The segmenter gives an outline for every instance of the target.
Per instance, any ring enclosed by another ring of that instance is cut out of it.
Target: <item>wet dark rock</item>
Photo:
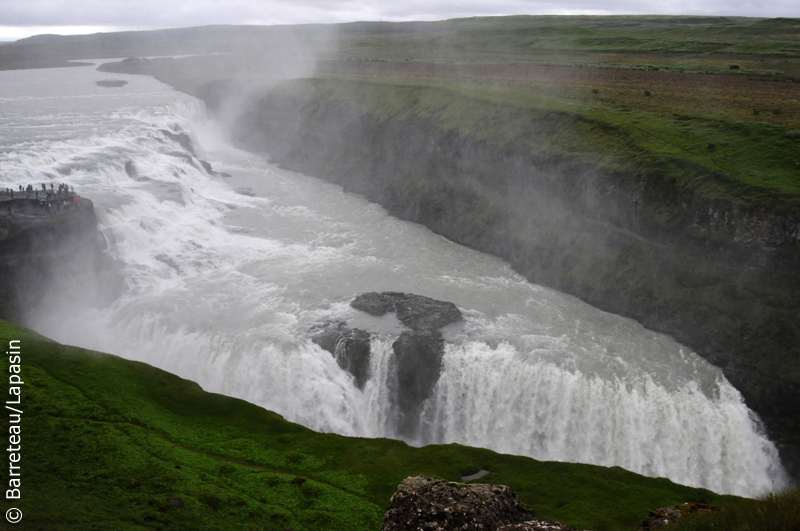
[[[370,343],[370,336],[368,332],[358,329],[348,328],[344,322],[328,323],[312,333],[312,340],[323,349],[333,354],[340,367],[354,376],[359,389],[362,389],[369,375]]]
[[[132,161],[126,161],[124,165],[125,171],[126,173],[129,177],[134,178],[138,176],[138,172],[135,165]]]
[[[200,159],[199,161],[201,165],[205,170],[208,174],[215,175],[216,173],[213,169],[210,163],[204,160]]]
[[[393,345],[394,356],[390,361],[390,373],[394,378],[388,382],[391,402],[395,416],[394,422],[397,435],[409,438],[416,438],[424,403],[431,395],[434,387],[440,376],[444,351],[444,341],[438,329],[462,320],[462,314],[454,304],[418,295],[394,292],[373,292],[359,295],[351,303],[352,307],[378,317],[394,312],[402,323],[413,330],[403,332]]]
[[[165,129],[160,131],[168,138],[176,142],[180,145],[187,151],[191,153],[195,153],[193,142],[190,136],[186,133],[174,133]]]
[[[691,515],[696,515],[720,512],[720,508],[711,505],[700,503],[686,503],[682,505],[671,506],[654,510],[650,512],[648,516],[642,523],[638,531],[652,531],[661,529],[665,529],[668,524],[675,524]]]
[[[389,507],[385,515],[382,531],[406,531],[428,529],[435,529],[439,531],[494,531],[510,525],[521,524],[535,520],[535,513],[521,502],[516,493],[506,486],[498,485],[454,483],[437,479],[418,476],[406,478],[398,487],[390,502]]]
[[[390,362],[390,374],[394,374],[394,381],[389,381],[390,400],[396,415],[395,428],[399,435],[412,438],[416,436],[424,402],[431,396],[433,389],[440,376],[444,349],[444,341],[439,331],[404,331],[393,344],[394,355]]]
[[[411,294],[392,292],[385,292],[379,293],[373,292],[360,295],[351,302],[352,307],[374,316],[381,316],[391,312],[396,312],[398,319],[406,326],[414,330],[435,330],[462,320],[462,315],[456,306],[450,302],[440,301],[427,297]]]
[[[410,438],[416,437],[424,402],[431,396],[434,387],[440,376],[444,349],[444,341],[438,329],[461,320],[462,316],[455,304],[417,295],[393,292],[359,294],[351,303],[351,307],[377,317],[394,312],[402,323],[413,330],[402,332],[393,345],[394,355],[390,361],[390,372],[389,391],[395,417],[393,423],[398,435]],[[326,322],[311,330],[312,340],[322,348],[333,354],[339,366],[353,375],[359,389],[363,389],[369,377],[370,355],[370,335],[367,331],[349,327],[343,322]]]
[[[99,80],[94,83],[99,86],[109,88],[119,88],[129,83],[124,80],[113,80],[105,79],[103,80]]]

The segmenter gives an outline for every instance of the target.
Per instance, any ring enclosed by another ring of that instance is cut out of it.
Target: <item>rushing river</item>
[[[204,113],[203,103],[146,77],[113,75],[129,84],[107,89],[94,82],[110,77],[89,67],[0,72],[0,188],[65,182],[93,200],[109,252],[121,263],[126,286],[111,307],[93,308],[76,300],[52,301],[39,311],[32,326],[56,340],[143,361],[198,382],[207,390],[243,398],[316,430],[365,437],[394,436],[386,389],[391,345],[399,330],[384,321],[358,321],[373,328],[371,378],[361,391],[330,354],[309,340],[312,325],[329,319],[358,320],[360,314],[347,304],[357,294],[370,291],[407,291],[455,303],[465,315],[464,323],[448,326],[442,375],[424,411],[425,438],[409,443],[456,442],[543,459],[611,465],[725,493],[752,495],[785,485],[775,446],[764,437],[753,414],[718,370],[669,337],[651,332],[632,320],[602,312],[574,298],[527,282],[499,259],[456,245],[418,225],[391,218],[378,206],[317,179],[277,168],[263,157],[234,149]],[[181,132],[193,137],[194,154],[177,140]],[[217,174],[207,172],[197,159],[209,160]],[[135,164],[136,176],[125,171],[126,161]]]

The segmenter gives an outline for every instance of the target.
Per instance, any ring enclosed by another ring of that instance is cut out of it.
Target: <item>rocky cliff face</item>
[[[653,330],[668,333],[723,369],[727,377],[743,394],[749,406],[763,417],[790,467],[796,455],[800,409],[800,217],[792,213],[754,209],[732,200],[708,200],[657,170],[633,172],[588,162],[586,158],[531,153],[530,138],[549,139],[564,125],[552,120],[530,123],[529,138],[507,138],[498,143],[491,134],[502,135],[502,122],[467,132],[450,126],[445,117],[447,103],[439,113],[416,108],[414,90],[399,85],[374,91],[355,82],[349,91],[330,90],[325,81],[307,80],[253,98],[238,119],[236,135],[242,146],[266,153],[281,165],[332,181],[383,206],[394,215],[423,224],[454,241],[502,257],[531,281],[570,293],[602,309],[634,318]],[[716,177],[697,176],[713,187]]]
[[[71,301],[77,304],[99,303],[101,287],[110,288],[119,280],[111,273],[110,266],[101,253],[97,221],[92,202],[82,197],[79,207],[58,211],[54,216],[40,209],[38,199],[3,201],[0,205],[0,302],[0,318],[17,323],[27,323],[41,306],[56,299]]]

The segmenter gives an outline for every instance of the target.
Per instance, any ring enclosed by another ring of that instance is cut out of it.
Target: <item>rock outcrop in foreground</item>
[[[516,493],[506,486],[499,485],[455,483],[432,478],[418,476],[406,478],[392,497],[381,531],[415,531],[419,530],[460,531],[576,531],[571,527],[551,521],[537,521],[535,512],[522,503]]]
[[[638,531],[654,531],[664,529],[670,524],[676,524],[688,516],[721,512],[720,508],[710,505],[702,503],[685,503],[685,504],[661,508],[650,512],[648,516],[639,527]]]

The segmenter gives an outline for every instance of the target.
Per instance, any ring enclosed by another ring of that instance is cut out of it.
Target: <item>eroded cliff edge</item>
[[[796,470],[800,395],[800,212],[755,188],[732,196],[723,184],[724,177],[689,165],[658,170],[658,164],[621,163],[587,141],[576,145],[564,129],[603,127],[566,112],[528,109],[440,87],[358,80],[311,79],[292,81],[246,99],[234,124],[236,140],[247,149],[265,153],[282,166],[329,180],[384,206],[392,215],[423,224],[453,241],[502,257],[533,282],[570,293],[599,308],[636,319],[649,328],[671,335],[717,365],[743,394],[749,406],[763,417],[788,466]],[[228,111],[220,91],[208,86],[200,93],[211,109]]]
[[[15,323],[28,324],[35,320],[39,312],[47,311],[47,306],[57,304],[94,305],[106,303],[119,286],[120,278],[114,272],[110,259],[102,253],[102,244],[93,203],[89,199],[81,198],[79,206],[57,211],[55,215],[42,209],[38,199],[19,194],[14,200],[4,197],[0,204],[0,318]]]

